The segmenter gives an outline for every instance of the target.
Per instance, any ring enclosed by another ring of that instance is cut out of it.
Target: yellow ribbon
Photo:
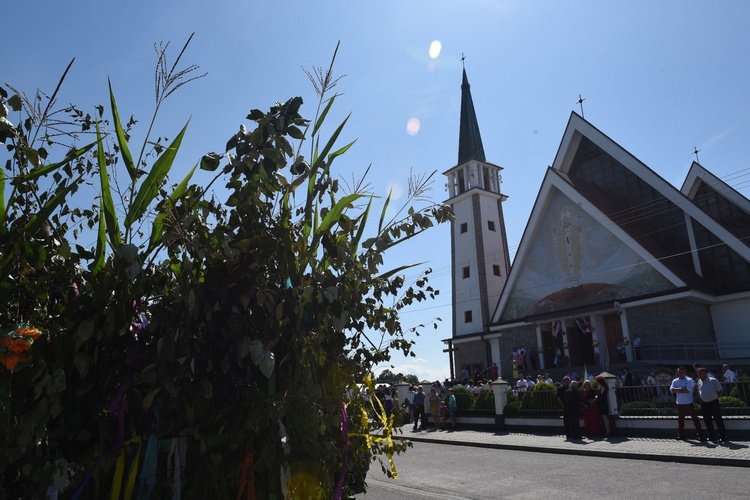
[[[398,476],[393,458],[393,453],[392,449],[393,444],[392,435],[394,418],[393,414],[388,416],[382,403],[378,398],[374,396],[375,390],[371,377],[368,376],[364,378],[364,383],[368,390],[369,401],[376,415],[383,424],[383,435],[380,436],[369,433],[360,434],[358,433],[350,433],[349,436],[358,436],[363,437],[366,441],[368,448],[371,448],[373,443],[377,443],[386,442],[388,446],[386,453],[393,478],[398,480]],[[366,413],[363,411],[362,418],[363,428],[367,428],[368,421]]]
[[[138,448],[129,471],[124,493],[124,500],[130,500],[132,497],[138,472],[141,447],[141,441],[140,437],[134,435],[131,439],[123,443],[120,454],[117,461],[110,498],[110,500],[119,500],[125,464],[125,448],[130,445],[137,444]]]

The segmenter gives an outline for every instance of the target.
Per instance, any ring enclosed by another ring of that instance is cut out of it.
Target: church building
[[[502,377],[511,377],[511,353],[515,347],[525,347],[528,365],[538,370],[586,366],[608,369],[611,364],[639,362],[670,365],[698,362],[714,366],[723,362],[746,364],[750,357],[750,250],[750,201],[694,161],[680,190],[673,186],[578,114],[572,112],[554,161],[547,170],[511,267],[502,206],[509,197],[501,192],[501,167],[486,161],[467,76],[463,71],[458,163],[444,173],[448,181],[448,201],[456,215],[451,227],[453,336],[445,341],[457,379],[465,369],[472,375],[497,363]]]

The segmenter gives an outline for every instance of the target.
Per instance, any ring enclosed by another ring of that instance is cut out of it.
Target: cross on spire
[[[699,159],[698,154],[700,151],[700,149],[699,151],[695,145],[693,153],[696,157],[696,163],[700,163]]]
[[[586,98],[582,98],[580,93],[579,95],[579,99],[577,102],[578,105],[579,103],[581,110],[581,114],[582,118],[585,118],[583,107],[583,100],[584,102]]]
[[[462,53],[461,59],[460,59],[462,63],[463,68],[465,69],[465,63],[464,63],[466,56]]]

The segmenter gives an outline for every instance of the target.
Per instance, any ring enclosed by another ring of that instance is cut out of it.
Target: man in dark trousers
[[[719,400],[724,394],[722,385],[717,379],[709,375],[706,368],[701,367],[697,369],[698,380],[697,385],[700,398],[703,417],[709,436],[712,441],[726,441],[726,430],[722,419]],[[713,421],[716,423],[718,430],[718,439],[714,431]]]
[[[578,381],[573,381],[565,392],[563,398],[563,405],[564,421],[567,439],[579,440],[583,439],[580,427],[580,417],[581,395],[578,389]]]
[[[426,426],[425,419],[425,409],[424,405],[425,401],[425,396],[423,392],[423,388],[420,384],[415,395],[414,394],[413,402],[415,406],[414,417],[414,423],[413,430],[417,430],[421,417],[421,427],[423,430]]]
[[[567,415],[565,411],[565,406],[564,397],[565,393],[568,389],[570,384],[570,377],[566,376],[562,379],[561,385],[557,389],[557,393],[556,395],[561,407],[563,408],[563,421],[567,439],[570,438],[568,432]]]

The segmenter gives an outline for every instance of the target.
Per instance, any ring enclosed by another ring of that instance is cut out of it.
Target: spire
[[[479,129],[476,117],[465,68],[464,67],[463,74],[460,123],[458,162],[460,164],[470,159],[476,159],[482,161],[486,161]]]

